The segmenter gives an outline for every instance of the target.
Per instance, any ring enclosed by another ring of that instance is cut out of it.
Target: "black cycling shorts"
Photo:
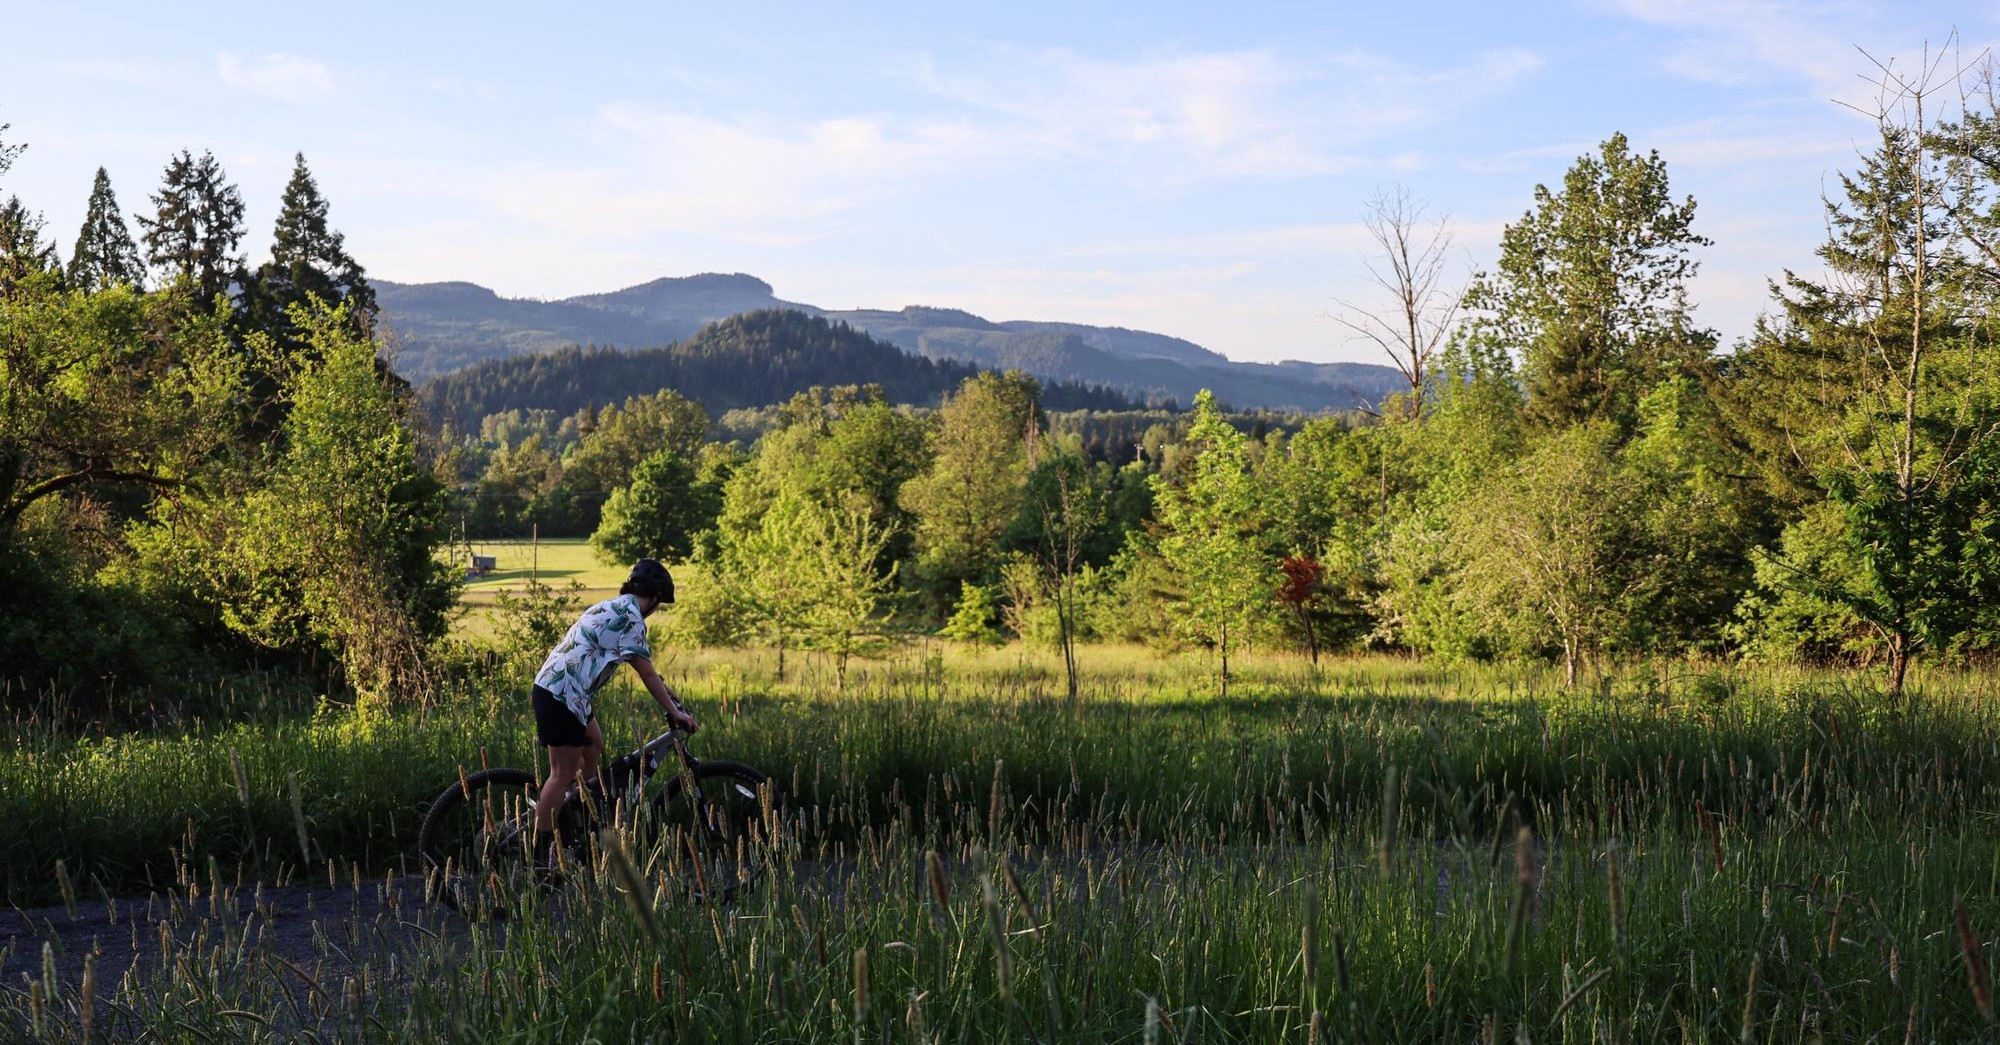
[[[533,688],[533,707],[537,728],[537,742],[546,747],[584,747],[590,745],[587,734],[588,720],[580,721],[572,711],[549,691],[538,685]],[[594,709],[590,718],[594,719]]]

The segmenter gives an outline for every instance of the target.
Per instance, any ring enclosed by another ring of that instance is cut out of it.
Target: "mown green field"
[[[498,568],[481,576],[466,579],[460,600],[460,615],[453,623],[454,636],[478,640],[492,635],[492,616],[503,592],[519,596],[532,580],[567,593],[572,583],[580,587],[573,594],[586,605],[615,595],[630,566],[604,565],[585,539],[555,539],[551,540],[487,540],[452,546],[453,562],[462,567],[471,554],[495,557]]]
[[[1627,671],[1581,694],[1561,694],[1538,669],[1443,669],[1388,659],[1331,662],[1316,672],[1295,657],[1248,657],[1229,701],[1216,700],[1206,659],[1086,648],[1084,700],[1068,705],[1056,661],[1038,652],[917,646],[862,668],[842,695],[817,661],[780,684],[764,652],[686,654],[665,663],[705,719],[697,751],[770,769],[785,799],[766,886],[733,907],[692,902],[676,852],[634,851],[635,888],[604,872],[545,900],[495,881],[523,909],[507,924],[465,923],[447,912],[405,913],[414,950],[341,986],[306,983],[256,955],[249,928],[195,932],[204,892],[242,868],[248,881],[378,878],[399,866],[425,803],[463,767],[524,762],[533,755],[521,693],[499,682],[439,707],[364,722],[340,711],[305,719],[267,710],[156,736],[83,737],[31,725],[0,752],[0,811],[17,830],[3,880],[11,903],[35,905],[72,893],[179,896],[164,962],[102,993],[97,1028],[176,1027],[162,1040],[283,1040],[310,1029],[323,1040],[1105,1041],[1995,1041],[1985,984],[2000,923],[2000,722],[1990,676],[1939,672],[1893,709],[1854,676],[1680,664]],[[621,682],[605,711],[614,748],[653,730],[659,715]],[[82,995],[74,982],[40,996],[43,1024],[76,1039]],[[0,1020],[28,1026],[32,989],[0,985]]]

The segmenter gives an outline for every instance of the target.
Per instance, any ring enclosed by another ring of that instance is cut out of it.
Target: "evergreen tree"
[[[1641,157],[1629,152],[1627,139],[1621,133],[1601,144],[1598,154],[1579,157],[1558,191],[1537,185],[1534,208],[1504,230],[1497,273],[1481,275],[1467,293],[1479,335],[1520,354],[1531,422],[1554,428],[1601,417],[1629,431],[1638,399],[1679,362],[1707,357],[1714,343],[1714,333],[1693,327],[1686,286],[1698,267],[1689,252],[1710,242],[1692,231],[1695,203],[1691,196],[1677,203],[1669,192],[1665,165],[1656,152]]]
[[[1901,695],[1910,663],[1923,651],[1992,645],[2000,595],[2000,382],[1990,364],[1996,285],[1965,258],[1967,224],[1947,225],[1945,217],[1970,212],[1995,189],[1993,182],[1951,185],[1923,128],[1883,121],[1881,145],[1856,174],[1842,177],[1842,196],[1828,202],[1830,240],[1820,250],[1827,274],[1814,280],[1790,275],[1779,297],[1784,323],[1745,351],[1741,371],[1762,380],[1777,403],[1816,401],[1817,408],[1794,417],[1742,410],[1758,443],[1795,460],[1785,467],[1819,490],[1757,566],[1762,593],[1745,604],[1752,641],[1788,652],[1829,651],[1886,661],[1890,693]],[[1784,433],[1782,448],[1761,426]]]
[[[0,137],[0,174],[5,174],[11,167],[17,156],[25,149],[25,145],[19,144],[6,144],[4,137]],[[0,124],[0,136],[10,129],[12,124]]]
[[[53,242],[42,242],[43,222],[39,215],[30,213],[18,197],[10,196],[4,206],[0,206],[0,296],[9,293],[15,285],[33,275],[44,273],[61,273]],[[0,139],[0,175],[5,173],[25,146],[20,144],[9,145]],[[0,123],[0,132],[5,132],[10,125]]]
[[[806,537],[808,515],[818,508],[796,490],[781,487],[760,513],[753,527],[735,535],[725,534],[719,576],[748,635],[777,648],[777,678],[782,681],[786,671],[786,653],[806,635],[813,607],[809,604],[821,582],[810,572],[816,567]],[[730,500],[757,495],[753,490],[754,469],[744,469],[729,485],[724,496]]]
[[[41,239],[44,223],[40,215],[30,212],[18,197],[10,197],[0,208],[0,295],[11,293],[17,285],[32,277],[44,274],[61,275],[61,268],[54,242]]]
[[[978,645],[999,645],[1003,638],[994,623],[999,614],[1000,608],[993,586],[965,583],[953,612],[939,632],[942,636]]]
[[[154,218],[140,217],[148,260],[166,282],[187,277],[204,302],[224,293],[245,278],[245,260],[236,252],[244,233],[244,205],[238,188],[228,182],[222,166],[210,151],[197,160],[185,149],[168,163],[160,191],[151,197],[156,209]]]
[[[144,286],[144,266],[127,224],[115,197],[105,168],[98,167],[85,219],[76,241],[68,271],[69,283],[78,289],[90,292],[118,285]]]
[[[332,308],[351,301],[350,315],[359,323],[371,323],[376,309],[374,293],[361,266],[344,248],[344,236],[328,226],[328,204],[300,153],[295,155],[295,168],[284,191],[275,231],[271,260],[258,268],[251,297],[252,318],[256,325],[289,342],[298,336],[287,310],[314,297]]]

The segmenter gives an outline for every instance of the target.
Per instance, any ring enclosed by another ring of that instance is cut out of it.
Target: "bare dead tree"
[[[1410,416],[1419,416],[1432,361],[1456,323],[1466,293],[1463,284],[1448,284],[1454,239],[1447,214],[1432,223],[1423,222],[1424,204],[1412,197],[1407,187],[1399,186],[1392,192],[1379,192],[1369,198],[1364,224],[1380,253],[1364,261],[1371,279],[1393,302],[1386,310],[1371,310],[1341,300],[1342,311],[1332,317],[1360,338],[1373,343],[1386,353],[1410,385],[1410,395],[1405,407]]]
[[[1101,516],[1101,506],[1090,490],[1081,488],[1085,478],[1061,467],[1055,474],[1057,488],[1053,503],[1043,505],[1043,559],[1051,594],[1057,609],[1060,642],[1064,659],[1068,701],[1074,706],[1080,698],[1076,642],[1077,578],[1082,557],[1084,539]]]

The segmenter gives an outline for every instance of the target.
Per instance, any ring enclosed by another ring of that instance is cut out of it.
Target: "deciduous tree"
[[[295,368],[284,385],[288,406],[281,434],[283,448],[268,479],[245,499],[228,561],[218,565],[227,622],[243,633],[274,648],[317,642],[337,653],[351,687],[377,700],[428,693],[423,654],[429,641],[442,634],[456,589],[448,567],[434,552],[449,540],[449,500],[446,486],[420,455],[407,393],[376,366],[377,344],[359,335],[344,308],[293,312],[306,345],[291,357]]]
[[[1432,380],[1432,362],[1454,330],[1464,299],[1464,288],[1450,281],[1453,239],[1446,217],[1427,227],[1423,221],[1424,206],[1400,186],[1392,193],[1379,193],[1368,200],[1364,223],[1380,254],[1366,262],[1371,279],[1390,300],[1388,308],[1369,309],[1347,304],[1335,318],[1352,332],[1382,349],[1410,385],[1404,408],[1411,417],[1421,418],[1425,393]]]
[[[646,458],[633,470],[631,485],[615,490],[603,507],[600,523],[589,539],[601,559],[616,564],[628,564],[646,556],[673,561],[683,560],[693,552],[695,536],[713,525],[721,506],[722,484],[715,477],[702,477],[695,463],[683,458],[677,450],[663,449]]]
[[[123,484],[163,489],[181,485],[234,437],[243,385],[242,360],[231,350],[218,313],[188,310],[186,299],[165,295],[142,296],[128,287],[88,295],[66,294],[46,288],[0,298],[0,537],[36,500],[82,488]]]
[[[967,380],[936,412],[929,445],[930,465],[905,485],[899,502],[915,519],[916,568],[922,580],[931,588],[939,611],[965,581],[983,579],[999,561],[1001,534],[1017,514],[1028,469],[1026,438],[1041,425],[1037,382],[1023,375],[982,372]]]
[[[1223,418],[1212,394],[1205,390],[1196,398],[1194,422],[1186,440],[1191,454],[1185,483],[1178,485],[1155,476],[1158,551],[1181,580],[1185,594],[1174,610],[1180,627],[1189,638],[1214,646],[1220,659],[1221,693],[1227,697],[1230,651],[1243,642],[1258,613],[1271,605],[1276,583],[1276,557],[1266,551],[1247,439]]]
[[[844,690],[850,656],[862,650],[877,624],[877,613],[894,589],[895,565],[884,572],[877,565],[890,536],[862,506],[823,506],[809,501],[800,517],[799,543],[804,556],[795,568],[802,571],[810,586],[805,623],[809,644],[834,656],[837,688]]]
[[[1636,156],[1620,133],[1576,161],[1557,190],[1537,185],[1532,209],[1504,230],[1496,271],[1479,275],[1467,294],[1478,334],[1520,355],[1530,421],[1548,429],[1600,418],[1629,429],[1637,399],[1679,362],[1704,358],[1713,347],[1714,334],[1694,326],[1686,287],[1698,268],[1691,251],[1710,242],[1693,231],[1694,198],[1672,199],[1665,164],[1656,152]]]
[[[670,453],[691,464],[696,460],[710,424],[707,412],[698,404],[670,389],[650,395],[629,397],[621,404],[606,406],[597,412],[589,429],[563,459],[561,481],[585,526],[597,526],[600,512],[614,492],[631,484],[640,463],[660,453]]]
[[[1518,650],[1531,652],[1548,645],[1560,648],[1567,684],[1574,686],[1581,664],[1619,636],[1627,620],[1628,599],[1635,580],[1631,482],[1616,460],[1617,431],[1609,421],[1598,421],[1543,435],[1519,461],[1487,477],[1475,494],[1456,505],[1449,529],[1459,567],[1451,596],[1462,601],[1488,634],[1504,637]]]

